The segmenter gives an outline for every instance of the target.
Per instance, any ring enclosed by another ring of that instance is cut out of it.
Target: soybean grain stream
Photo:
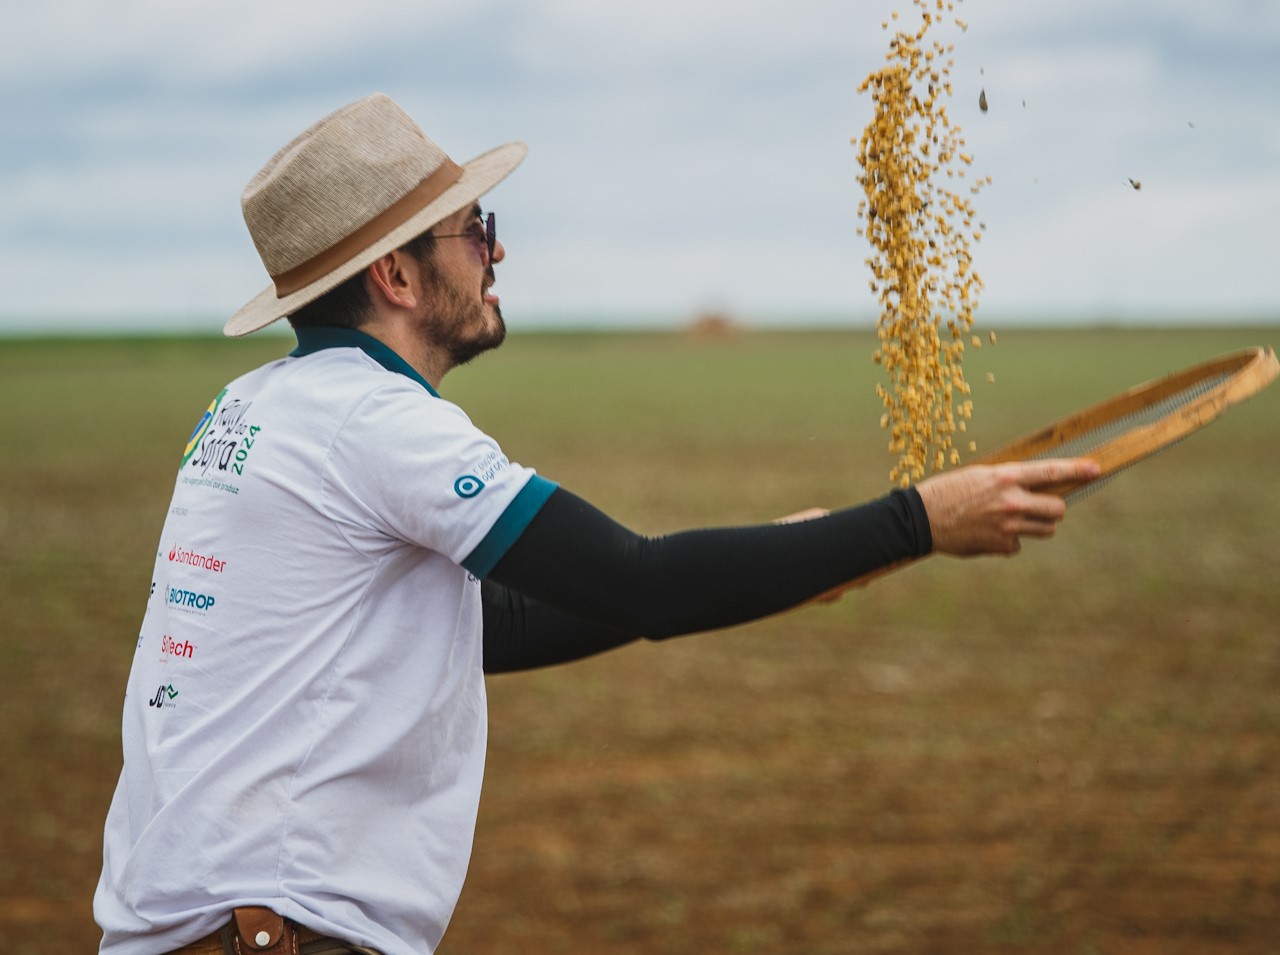
[[[1275,584],[1280,540],[1280,387],[1273,387],[1071,509],[1056,541],[1029,543],[1016,561],[927,559],[842,600],[723,633],[634,647],[557,670],[490,678],[491,755],[470,879],[442,951],[550,953],[1139,952],[1272,952],[1280,930],[1280,590]],[[100,860],[100,827],[119,766],[119,707],[175,467],[193,423],[225,380],[289,349],[283,338],[255,340],[4,341],[0,348],[0,651],[7,690],[0,701],[0,759],[6,770],[0,816],[0,927],[13,953],[86,952],[97,944],[89,903]],[[873,333],[749,333],[720,342],[665,335],[526,335],[516,331],[501,351],[449,376],[442,390],[520,459],[648,534],[700,524],[765,520],[808,506],[835,506],[885,493],[889,456],[879,424]],[[983,450],[1146,379],[1252,344],[1280,344],[1280,327],[1171,331],[1000,331],[999,343],[965,355],[975,403],[971,436]]]

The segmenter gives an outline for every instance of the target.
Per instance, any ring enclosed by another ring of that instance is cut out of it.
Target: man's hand
[[[991,466],[973,465],[931,477],[916,486],[928,514],[935,551],[960,556],[984,554],[1017,554],[1021,548],[1021,536],[1050,538],[1065,514],[1065,502],[1054,494],[1036,493],[1036,488],[1072,481],[1086,481],[1099,476],[1100,470],[1095,463],[1086,459],[1050,459],[1032,462],[1010,463]]]

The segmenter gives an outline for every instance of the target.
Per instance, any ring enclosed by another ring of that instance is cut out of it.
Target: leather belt
[[[337,952],[348,951],[348,943],[314,931],[263,907],[242,907],[234,910],[232,919],[219,930],[174,951],[170,955],[319,955],[323,952]]]

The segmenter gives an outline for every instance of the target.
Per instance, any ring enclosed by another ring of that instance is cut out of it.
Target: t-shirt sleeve
[[[335,519],[359,527],[371,527],[385,534],[439,552],[482,578],[515,542],[557,486],[507,458],[496,441],[477,428],[460,408],[445,400],[428,394],[412,382],[392,382],[370,393],[357,405],[336,435],[324,466],[322,503]]]

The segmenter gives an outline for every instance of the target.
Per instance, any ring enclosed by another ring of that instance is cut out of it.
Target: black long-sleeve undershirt
[[[484,666],[487,673],[506,672],[572,661],[642,638],[657,639],[732,626],[789,609],[872,570],[929,553],[933,544],[923,503],[915,489],[894,492],[878,500],[809,521],[688,531],[656,538],[639,536],[563,488],[557,489],[482,584],[484,631]]]

